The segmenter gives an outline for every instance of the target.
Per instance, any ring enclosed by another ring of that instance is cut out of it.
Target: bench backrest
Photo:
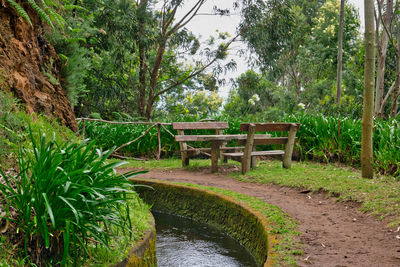
[[[255,132],[278,131],[284,132],[285,131],[289,131],[292,126],[294,129],[292,130],[296,131],[300,128],[300,123],[252,123],[250,124],[254,125]],[[271,137],[267,138],[254,138],[253,145],[265,145],[282,144],[286,144],[288,141],[288,137]],[[242,123],[240,126],[240,131],[243,132],[248,132],[250,123]],[[246,145],[247,140],[238,140],[238,145]],[[294,141],[296,142],[297,138],[295,137]]]
[[[204,129],[205,130],[210,129],[221,130],[230,128],[228,122],[174,122],[173,121],[172,126],[174,130],[200,130]]]
[[[255,130],[256,132],[263,131],[288,131],[290,130],[290,126],[294,124],[292,123],[253,123],[251,124],[255,125]],[[249,128],[250,123],[242,123],[240,126],[240,131],[243,132],[247,132]],[[295,123],[298,131],[300,124],[301,123]]]

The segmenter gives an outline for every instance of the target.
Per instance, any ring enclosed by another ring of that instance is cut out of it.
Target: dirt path
[[[300,240],[303,244],[304,254],[297,259],[298,266],[321,266],[325,267],[336,266],[400,266],[400,240],[395,237],[400,234],[386,228],[383,223],[370,216],[361,213],[358,209],[358,205],[354,203],[340,203],[331,198],[326,198],[325,194],[305,194],[295,189],[270,185],[265,185],[253,183],[247,183],[236,181],[223,174],[210,174],[208,170],[194,172],[179,169],[175,170],[153,170],[139,177],[146,178],[190,183],[223,188],[259,198],[271,204],[279,206],[281,209],[299,222],[299,230],[302,234]]]

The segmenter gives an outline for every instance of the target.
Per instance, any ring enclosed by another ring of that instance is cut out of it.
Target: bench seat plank
[[[217,139],[221,141],[240,140],[246,140],[247,136],[246,134],[241,134],[237,135],[176,135],[175,137],[175,141],[181,142],[200,141],[208,141],[215,140]],[[271,135],[262,134],[258,134],[256,135],[255,136],[255,140],[269,138],[270,136]]]
[[[189,152],[192,151],[207,151],[207,152],[211,151],[211,148],[187,148],[189,149],[184,150]],[[221,147],[220,150],[235,150],[244,149],[244,147],[242,146],[240,147]]]
[[[251,156],[260,156],[277,155],[283,155],[286,153],[282,150],[272,150],[270,151],[253,151],[251,152]],[[236,157],[241,157],[245,154],[242,152],[233,152],[231,153],[221,153],[225,156]]]
[[[294,123],[253,123],[255,126],[255,131],[288,131],[290,130],[290,126]],[[240,125],[240,131],[245,132],[243,131],[248,131],[249,127],[249,123],[244,123]],[[295,123],[297,126],[298,129],[300,126],[300,124],[298,123]]]
[[[216,130],[221,129],[228,129],[229,127],[228,122],[173,122],[172,125],[174,130],[185,130],[208,129],[212,129]]]
[[[270,137],[268,138],[255,138],[254,141],[254,145],[267,145],[282,144],[286,144],[288,141],[288,137]],[[238,141],[238,145],[245,145],[247,140],[241,139],[239,140]],[[297,142],[297,136],[295,139],[295,142]]]

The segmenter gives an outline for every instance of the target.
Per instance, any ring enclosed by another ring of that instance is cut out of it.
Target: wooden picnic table
[[[236,134],[234,135],[176,135],[175,140],[179,142],[204,141],[209,141],[211,144],[211,172],[218,172],[218,159],[220,155],[220,148],[223,142],[234,140],[246,140],[248,134]],[[266,137],[270,137],[270,134],[258,134],[253,138],[257,139],[262,139]]]

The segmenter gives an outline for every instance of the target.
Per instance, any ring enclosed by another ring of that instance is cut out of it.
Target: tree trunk
[[[141,116],[144,116],[145,114],[146,91],[147,87],[146,60],[145,50],[143,47],[139,48],[139,60],[140,64],[139,71],[139,79],[140,83],[139,88],[139,112]]]
[[[342,65],[343,45],[343,24],[344,18],[345,0],[341,0],[340,11],[339,24],[338,45],[337,69],[337,88],[336,101],[338,106],[340,106],[340,103],[342,91]]]
[[[138,101],[139,109],[139,113],[141,116],[145,116],[146,95],[147,87],[147,66],[146,61],[147,63],[146,52],[146,47],[144,43],[139,41],[138,43],[139,59],[139,97]],[[146,11],[148,3],[148,0],[141,0],[138,5],[137,14],[139,30],[143,30],[145,26],[146,16]]]
[[[364,93],[363,106],[362,129],[361,155],[362,177],[367,178],[373,178],[373,152],[372,147],[373,119],[374,91],[375,59],[374,16],[374,4],[373,0],[364,0],[365,16],[365,53],[364,76]]]
[[[398,26],[397,31],[397,36],[396,59],[396,75],[394,87],[393,94],[392,102],[390,110],[390,116],[392,117],[396,117],[398,113],[397,114],[398,106],[398,99],[400,95],[400,29]]]
[[[382,26],[382,31],[378,46],[377,67],[376,79],[375,94],[375,114],[381,117],[384,115],[379,111],[384,109],[381,108],[382,104],[384,95],[384,86],[385,64],[386,58],[389,38],[388,31],[390,31],[390,27],[393,14],[393,0],[386,0],[386,11],[383,19],[381,17],[381,12],[378,13],[378,20],[384,20],[383,21]]]

